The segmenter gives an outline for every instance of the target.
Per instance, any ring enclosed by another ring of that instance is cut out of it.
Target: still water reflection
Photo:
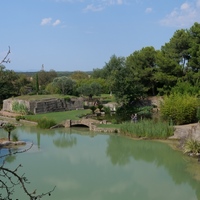
[[[193,174],[188,171],[191,162],[179,152],[172,150],[168,145],[153,141],[136,141],[114,135],[101,135],[89,132],[85,129],[67,129],[41,130],[34,127],[18,127],[14,132],[18,134],[20,140],[33,141],[35,145],[30,151],[22,154],[18,154],[13,157],[8,158],[7,167],[15,168],[19,163],[23,165],[22,171],[28,178],[31,181],[30,188],[37,189],[38,192],[45,192],[57,186],[51,197],[44,197],[44,199],[68,200],[127,200],[131,199],[148,200],[169,200],[193,200],[200,199],[200,181],[194,178]],[[16,189],[15,195],[20,199],[25,199],[21,190]],[[0,130],[1,135],[4,130]],[[198,178],[198,173],[194,176]],[[200,168],[194,172],[200,171]]]

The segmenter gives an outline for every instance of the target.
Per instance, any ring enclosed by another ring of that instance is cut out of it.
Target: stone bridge
[[[76,120],[66,120],[63,125],[67,128],[75,126],[86,126],[90,129],[88,130],[95,130],[93,129],[97,126],[95,125],[101,123],[97,120],[91,119],[82,118],[84,119]]]

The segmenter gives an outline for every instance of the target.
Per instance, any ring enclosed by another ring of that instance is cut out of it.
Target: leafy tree
[[[188,30],[181,29],[176,31],[173,36],[170,40],[168,44],[167,42],[162,48],[162,50],[168,58],[170,58],[173,60],[182,67],[182,71],[184,71],[187,64],[190,58],[189,47],[190,47],[190,43]]]
[[[132,52],[134,53],[127,57],[126,62],[127,67],[129,67],[133,73],[132,74],[137,81],[144,87],[147,92],[148,93],[152,95],[156,95],[156,83],[155,79],[154,74],[157,69],[156,60],[156,55],[157,53],[154,47],[145,47],[138,51]]]
[[[59,91],[59,93],[65,95],[65,94],[72,95],[74,90],[75,83],[76,82],[69,77],[63,76],[62,77],[58,77],[54,79],[52,85],[53,83],[53,86],[57,87]]]
[[[84,84],[77,88],[77,92],[82,95],[87,96],[90,98],[92,98],[94,95],[99,96],[101,93],[101,85],[98,83],[94,82],[90,84]]]
[[[1,104],[3,100],[13,96],[19,95],[18,94],[19,89],[17,84],[18,76],[14,71],[10,70],[6,70],[4,66],[0,66],[0,97],[0,102]]]
[[[156,61],[158,68],[157,66],[157,70],[154,74],[154,78],[157,83],[157,85],[158,91],[160,95],[167,94],[169,94],[172,88],[177,83],[178,79],[178,77],[182,77],[182,70],[180,65],[174,60],[169,57],[163,50],[157,52],[157,57]]]
[[[29,92],[28,88],[32,88],[31,86],[31,82],[29,78],[28,79],[27,75],[21,73],[17,73],[17,78],[15,82],[16,88],[18,91],[15,92],[19,95],[24,95],[28,93]]]
[[[124,67],[122,66],[120,70],[116,70],[112,75],[111,86],[112,91],[116,98],[117,102],[121,103],[125,105],[131,104],[137,99],[143,96],[146,91],[144,87],[140,82],[139,80],[135,71],[128,67]]]
[[[102,69],[94,69],[92,75],[93,78],[95,79],[99,79],[99,78],[104,80],[104,87],[102,84],[102,92],[103,90],[105,94],[106,93],[112,92],[111,86],[112,76],[113,75],[115,71],[119,70],[122,66],[125,66],[125,57],[117,57],[116,55],[112,55],[109,60]]]
[[[190,82],[186,81],[179,80],[176,85],[172,88],[171,93],[189,94],[190,95],[200,95],[200,89],[199,89],[200,87],[196,86],[197,85],[193,86]]]
[[[116,55],[112,55],[110,58],[109,62],[105,63],[105,66],[101,69],[94,69],[92,75],[93,78],[97,78],[108,79],[108,80],[110,79],[110,75],[116,70],[120,69],[123,64],[124,66],[125,62],[125,58],[123,57],[117,57]]]
[[[90,86],[91,88],[91,96],[90,94],[91,98],[93,95],[100,96],[101,92],[101,85],[99,83],[95,82],[93,82],[93,84],[92,82]]]
[[[83,85],[91,85],[92,83],[96,83],[100,85],[101,89],[101,93],[107,93],[105,94],[109,93],[110,87],[110,82],[105,79],[101,78],[88,78],[90,79],[85,79],[77,80],[76,83],[76,89]]]
[[[89,78],[89,75],[87,73],[79,71],[76,71],[72,73],[70,77],[74,80],[78,80],[87,79]]]
[[[105,71],[103,67],[103,69],[95,68],[97,69],[93,69],[92,76],[92,78],[96,79],[94,78],[100,78],[105,79]]]
[[[192,70],[194,72],[198,72],[200,69],[200,24],[196,22],[189,30],[190,38],[190,47],[189,51],[190,55],[190,59],[188,65],[188,70]]]
[[[45,87],[50,83],[54,80],[53,79],[57,77],[57,73],[53,70],[48,71],[42,70],[41,70],[35,74],[33,78],[33,89],[34,87],[37,92],[37,84],[38,86],[39,85],[40,90],[45,90]],[[38,79],[38,85],[37,82],[37,81]]]
[[[37,95],[39,91],[39,86],[38,73],[36,73],[36,91]]]
[[[183,78],[188,72],[188,68],[191,57],[190,49],[191,41],[191,37],[188,30],[180,29],[182,30],[177,30],[172,37],[169,42],[162,46],[160,51],[158,51],[156,60],[157,70],[154,75],[154,79],[156,80],[158,86],[158,90],[161,95],[170,93],[172,88],[175,86],[178,81],[183,79]]]
[[[57,86],[57,85],[52,82],[50,83],[46,86],[45,91],[47,91],[47,93],[52,94],[59,94],[60,92],[60,90]]]
[[[15,125],[14,125],[10,123],[6,123],[3,127],[3,128],[8,134],[8,141],[10,141],[10,136],[12,131],[16,128]]]

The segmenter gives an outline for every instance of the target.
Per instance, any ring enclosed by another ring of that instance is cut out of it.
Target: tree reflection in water
[[[150,163],[155,163],[158,167],[162,166],[165,167],[177,185],[188,183],[196,192],[198,199],[200,199],[200,180],[195,180],[197,179],[192,178],[190,173],[188,170],[188,162],[191,162],[191,159],[182,154],[181,152],[175,151],[168,145],[160,142],[155,141],[137,140],[134,141],[126,138],[120,140],[118,135],[114,137],[109,137],[107,142],[108,144],[106,153],[107,153],[108,158],[109,156],[113,165],[125,165],[129,163],[133,159],[138,161],[141,160]],[[191,172],[196,174],[200,178],[200,165],[197,170],[199,171]]]
[[[77,144],[77,140],[76,137],[72,136],[71,134],[65,133],[61,133],[59,138],[53,140],[53,142],[56,147],[65,148],[72,147],[72,146]]]

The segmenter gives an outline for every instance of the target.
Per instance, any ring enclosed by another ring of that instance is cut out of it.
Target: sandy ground
[[[20,114],[13,113],[4,111],[1,110],[0,112],[0,116],[7,117],[11,117],[15,118],[16,116],[20,116]]]

